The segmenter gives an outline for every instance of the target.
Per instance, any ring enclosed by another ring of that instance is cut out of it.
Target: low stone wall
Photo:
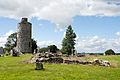
[[[43,56],[37,55],[39,56],[33,56],[30,61],[30,63],[35,63],[36,60],[39,60],[40,62],[49,63],[62,64],[60,63],[67,64],[77,64],[90,65],[88,64],[93,65],[106,66],[108,67],[111,66],[110,62],[109,62],[105,60],[95,59],[92,61],[87,61],[83,60],[85,61],[79,60],[73,60],[69,58],[70,59],[64,59],[60,57],[49,57]]]
[[[48,63],[59,63],[57,64],[62,63],[63,63],[63,59],[58,57],[52,57],[54,58],[49,58],[49,59],[45,61]]]

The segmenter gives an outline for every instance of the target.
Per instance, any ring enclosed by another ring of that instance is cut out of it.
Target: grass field
[[[70,64],[44,64],[44,70],[38,71],[34,70],[35,66],[35,64],[27,64],[22,62],[25,60],[30,59],[31,55],[23,55],[19,57],[0,57],[0,80],[120,80],[120,56],[99,56],[98,58],[107,60],[113,63],[115,66],[110,68],[110,67],[95,66],[89,65]]]

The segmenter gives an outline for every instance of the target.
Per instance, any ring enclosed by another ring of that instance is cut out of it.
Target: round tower
[[[21,22],[18,24],[17,37],[17,49],[19,52],[26,53],[32,53],[32,41],[31,37],[32,29],[32,24],[27,21],[27,18],[22,18]]]

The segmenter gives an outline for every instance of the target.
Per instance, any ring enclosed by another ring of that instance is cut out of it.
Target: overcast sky
[[[65,33],[67,26],[71,24],[75,33],[77,34],[76,43],[76,48],[78,52],[103,52],[107,49],[112,49],[116,52],[120,52],[120,0],[0,0],[0,46],[4,46],[5,43],[7,38],[11,33],[16,32],[17,28],[17,23],[19,23],[21,18],[24,17],[28,17],[30,22],[32,23],[32,27],[33,31],[32,37],[37,41],[38,46],[42,47],[54,44],[61,48],[61,43]]]

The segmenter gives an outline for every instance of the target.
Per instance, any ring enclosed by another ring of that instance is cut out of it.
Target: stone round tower
[[[31,37],[32,29],[32,24],[28,22],[27,18],[22,18],[21,22],[18,24],[17,37],[17,49],[19,52],[26,53],[32,53],[32,41]]]

